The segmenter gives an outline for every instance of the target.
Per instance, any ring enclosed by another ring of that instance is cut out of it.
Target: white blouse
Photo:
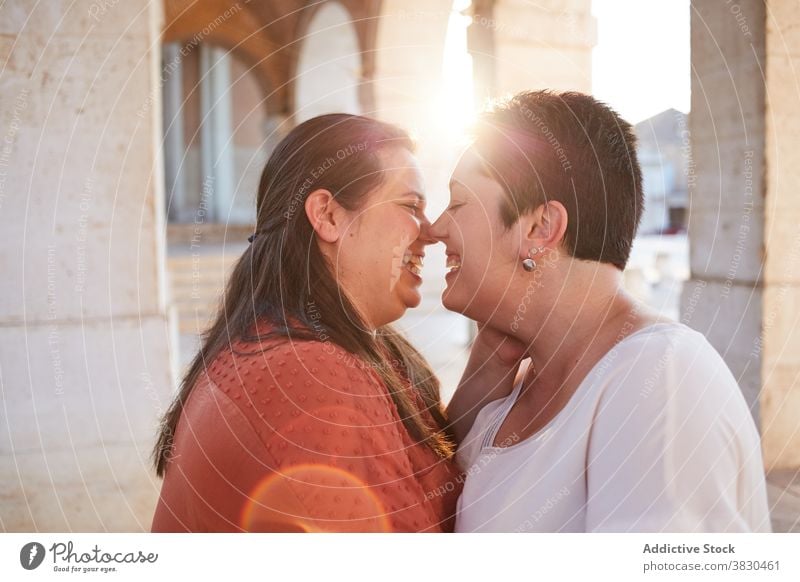
[[[771,531],[759,434],[736,381],[718,353],[701,334],[680,323],[656,323],[621,340],[592,369],[562,411],[536,434],[503,447],[493,447],[495,436],[519,392],[521,383],[505,398],[491,402],[482,409],[456,455],[467,475],[458,506],[456,532],[532,532],[635,531],[694,532]]]

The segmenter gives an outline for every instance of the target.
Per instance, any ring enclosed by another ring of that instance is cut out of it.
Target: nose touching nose
[[[439,242],[435,235],[433,231],[432,225],[426,216],[420,223],[420,231],[419,240],[425,244],[433,244]]]
[[[426,216],[420,222],[420,239],[426,244],[434,244],[438,242],[443,242],[445,236],[442,227],[442,218],[444,217],[444,213],[432,223],[430,221]]]

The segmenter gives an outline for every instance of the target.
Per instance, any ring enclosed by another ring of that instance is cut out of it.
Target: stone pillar
[[[591,91],[591,52],[596,42],[596,19],[591,15],[591,0],[532,2],[525,0],[474,0],[472,5],[473,21],[469,30],[469,42],[474,61],[477,97],[481,100],[513,94],[528,89],[574,90],[586,92]]]
[[[0,512],[4,531],[147,531],[160,486],[151,469],[150,455],[159,418],[173,392],[174,378],[165,303],[163,167],[157,154],[161,140],[160,57],[161,3],[143,0],[110,4],[79,0],[72,3],[17,2],[5,9],[0,23],[0,58],[6,65],[0,78],[0,196],[0,265],[0,388],[4,397],[0,436]]]
[[[185,182],[183,178],[183,166],[185,162],[184,129],[184,109],[183,104],[184,96],[182,78],[182,60],[179,43],[170,43],[163,46],[162,78],[164,85],[164,122],[165,134],[163,144],[165,167],[165,175],[166,193],[170,220],[180,220],[187,204],[185,197]]]
[[[226,222],[234,194],[235,185],[234,168],[234,151],[232,123],[232,91],[230,79],[230,58],[226,50],[202,42],[200,50],[201,144],[201,163],[203,183],[200,209],[208,209],[212,220],[219,222]]]
[[[800,264],[800,204],[796,195],[800,180],[800,153],[795,143],[800,131],[800,97],[795,87],[793,63],[800,51],[800,34],[792,33],[800,24],[800,12],[795,4],[776,1],[748,0],[730,1],[692,0],[692,102],[690,118],[692,153],[689,168],[691,279],[683,289],[682,320],[707,335],[735,375],[761,431],[766,469],[800,468],[800,386],[796,385],[800,366]]]
[[[376,72],[373,82],[377,116],[387,121],[398,124],[413,132],[421,138],[437,115],[434,102],[441,88],[444,46],[450,14],[453,6],[453,0],[384,0],[382,3],[376,43]]]
[[[797,88],[797,61],[800,53],[800,8],[797,4],[771,0],[767,4],[766,33],[766,76],[765,147],[764,262],[764,284],[762,334],[763,347],[761,372],[762,376],[761,421],[766,464],[770,468],[800,468],[800,340],[800,197],[800,149],[798,143],[800,132],[800,93]],[[734,13],[741,30],[742,24]]]
[[[287,115],[279,113],[268,114],[263,124],[264,141],[263,146],[264,153],[266,160],[270,156],[274,149],[280,142],[291,130],[293,126],[291,117]]]

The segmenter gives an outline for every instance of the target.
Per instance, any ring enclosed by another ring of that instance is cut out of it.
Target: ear
[[[557,201],[549,201],[536,208],[534,212],[520,219],[521,233],[522,237],[520,250],[521,258],[526,258],[529,250],[533,248],[556,248],[561,244],[566,232],[568,221],[568,213],[563,204]]]
[[[305,203],[305,211],[309,221],[318,237],[324,241],[330,243],[334,243],[340,238],[340,226],[337,221],[340,205],[335,201],[331,192],[325,189],[318,189],[310,193],[307,197]]]

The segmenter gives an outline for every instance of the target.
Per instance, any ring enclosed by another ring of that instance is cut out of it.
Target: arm
[[[460,444],[468,433],[478,413],[487,403],[506,396],[511,392],[524,352],[524,346],[516,340],[488,326],[479,324],[479,331],[474,341],[468,362],[458,387],[447,408],[447,417],[450,421],[450,430]]]

